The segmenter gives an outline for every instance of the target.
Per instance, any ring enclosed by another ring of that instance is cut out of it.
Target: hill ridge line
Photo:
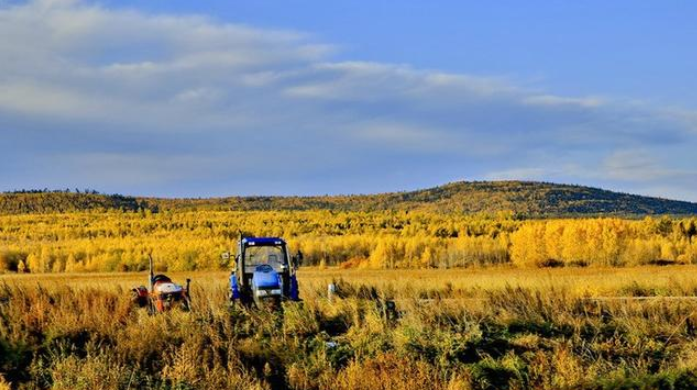
[[[451,213],[485,213],[508,212],[530,216],[618,215],[625,216],[669,214],[676,215],[697,215],[697,203],[693,202],[632,194],[579,185],[532,181],[503,180],[499,181],[457,181],[434,187],[416,190],[372,194],[320,195],[261,195],[196,198],[165,198],[161,197],[110,195],[91,192],[46,191],[42,190],[7,192],[0,194],[0,214],[44,213],[118,209],[127,211],[148,210],[155,212],[166,210],[179,211],[214,210],[221,211],[292,210],[373,211],[427,211]]]

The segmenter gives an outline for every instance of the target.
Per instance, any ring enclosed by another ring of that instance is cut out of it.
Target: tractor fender
[[[294,301],[298,301],[300,300],[299,295],[299,288],[296,275],[293,273],[290,277],[290,290],[289,292],[290,296],[290,300]]]
[[[146,307],[148,303],[149,296],[148,291],[144,286],[139,286],[131,289],[131,302],[137,306],[141,308]]]
[[[238,281],[236,276],[233,272],[230,276],[229,280],[230,284],[230,295],[232,300],[238,300],[241,298]]]

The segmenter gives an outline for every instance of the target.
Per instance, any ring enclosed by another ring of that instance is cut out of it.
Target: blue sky
[[[457,180],[521,179],[576,183],[642,194],[697,201],[697,166],[692,159],[697,146],[697,94],[692,70],[697,69],[697,52],[692,47],[697,35],[695,2],[585,1],[482,2],[230,1],[85,1],[51,0],[24,2],[0,1],[0,189],[87,187],[107,192],[164,196],[212,196],[262,194],[311,194],[366,193],[422,188]]]

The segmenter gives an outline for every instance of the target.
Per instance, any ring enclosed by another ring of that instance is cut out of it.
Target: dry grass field
[[[342,281],[350,284],[371,286],[388,293],[389,298],[412,298],[437,292],[443,297],[475,298],[485,296],[487,292],[513,287],[545,291],[560,289],[575,296],[586,297],[638,295],[684,295],[697,294],[697,266],[654,266],[623,268],[612,267],[604,268],[517,268],[513,267],[454,269],[446,270],[436,269],[373,270],[369,269],[350,269],[306,267],[298,271],[303,297],[312,300],[326,297],[327,283]],[[98,288],[113,292],[147,283],[147,272],[136,273],[130,272],[122,273],[106,272],[102,273],[47,274],[0,274],[0,283],[28,287],[58,288],[63,287],[80,288]],[[203,293],[209,297],[212,291],[227,289],[228,272],[224,271],[167,272],[173,279],[183,281],[186,277],[191,277],[194,293]]]
[[[87,274],[5,275],[0,277],[0,370],[3,386],[12,388],[95,389],[477,389],[691,389],[697,388],[697,300],[668,298],[697,296],[697,266],[558,269],[378,270],[301,269],[300,276],[303,304],[285,304],[283,314],[227,308],[225,272],[175,273],[173,279],[192,278],[193,311],[151,315],[129,304],[128,289],[147,280],[144,274],[127,273]],[[381,307],[382,299],[394,299],[399,317],[387,319]],[[335,301],[326,300],[326,285],[332,281],[339,286]],[[651,300],[594,300],[590,298],[653,296]]]

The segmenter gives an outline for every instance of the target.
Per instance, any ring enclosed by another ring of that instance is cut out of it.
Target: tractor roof
[[[277,237],[246,237],[242,239],[243,245],[250,246],[272,246],[285,245],[285,241],[281,238]]]

